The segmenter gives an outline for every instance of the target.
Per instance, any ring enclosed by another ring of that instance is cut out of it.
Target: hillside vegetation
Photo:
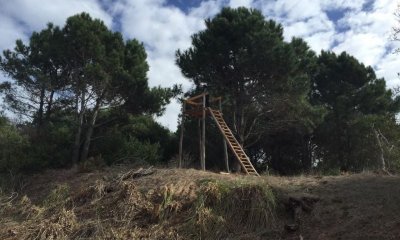
[[[183,130],[183,143],[184,167],[199,167],[199,120],[180,113],[176,130],[167,129],[155,120],[162,115],[171,101],[183,103],[184,99],[206,92],[213,99],[220,96],[224,120],[258,172],[267,172],[288,175],[318,171],[323,173],[356,172],[379,170],[397,173],[400,169],[400,126],[396,120],[400,109],[400,97],[398,89],[389,89],[385,80],[376,75],[374,69],[345,52],[339,53],[326,50],[315,52],[302,38],[285,39],[283,25],[266,17],[257,9],[239,8],[222,8],[219,13],[205,21],[205,29],[193,34],[190,46],[186,49],[176,49],[176,65],[191,84],[189,88],[183,89],[168,75],[160,86],[151,86],[148,74],[149,67],[145,45],[134,38],[128,38],[85,12],[69,17],[62,27],[49,23],[46,28],[33,33],[26,41],[16,40],[15,46],[0,53],[0,73],[6,76],[7,81],[0,83],[0,173],[29,173],[52,169],[66,169],[77,165],[84,168],[90,165],[101,166],[125,163],[165,164],[178,155],[178,143]],[[204,125],[206,139],[202,140],[206,148],[207,169],[225,169],[223,144],[220,131],[207,115]],[[229,169],[238,169],[238,162],[232,157],[229,161]],[[220,109],[212,100],[209,107]]]
[[[67,170],[49,171],[43,174],[24,178],[20,183],[18,192],[2,192],[0,206],[0,239],[7,239],[398,239],[400,235],[400,219],[397,214],[400,210],[400,195],[399,176],[388,176],[371,173],[337,176],[314,176],[282,177],[270,176],[254,177],[239,175],[230,175],[199,171],[191,169],[140,169],[120,166],[89,173],[80,173],[75,170]]]

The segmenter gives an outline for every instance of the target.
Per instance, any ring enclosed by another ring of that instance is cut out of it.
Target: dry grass
[[[155,174],[138,178],[131,178],[128,166],[120,166],[90,173],[80,173],[75,170],[61,171],[51,171],[31,178],[27,187],[17,194],[0,192],[0,239],[298,239],[302,238],[307,239],[400,239],[400,219],[397,214],[400,210],[400,177],[379,175],[372,173],[331,177],[313,176],[285,177],[264,176],[260,178],[237,175],[225,175],[188,169],[157,169]],[[294,220],[291,211],[287,209],[287,198],[300,194],[308,194],[316,196],[321,200],[311,210],[301,211],[296,210],[296,221],[300,228],[293,232],[285,231],[285,224]]]

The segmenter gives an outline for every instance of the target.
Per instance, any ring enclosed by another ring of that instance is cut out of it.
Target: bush
[[[104,128],[97,132],[92,143],[92,149],[90,153],[91,156],[101,156],[108,165],[120,162],[145,162],[150,164],[154,164],[162,162],[166,163],[177,151],[177,143],[175,135],[171,134],[168,129],[163,127],[148,116],[130,116],[125,122]]]
[[[30,145],[27,137],[21,134],[16,127],[11,124],[6,118],[0,116],[0,172],[13,171],[17,171],[28,166],[32,164],[30,160],[28,152]]]
[[[124,142],[118,154],[117,159],[118,159],[130,162],[139,162],[143,161],[154,165],[160,161],[161,157],[161,148],[159,143],[155,143],[153,144],[147,141],[143,142],[133,137]]]

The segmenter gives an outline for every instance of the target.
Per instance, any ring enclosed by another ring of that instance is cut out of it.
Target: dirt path
[[[324,177],[320,178],[312,177],[289,178],[283,181],[278,179],[271,178],[272,185],[278,188],[281,188],[295,192],[309,193],[319,197],[320,201],[316,204],[312,212],[308,214],[304,213],[301,217],[300,231],[284,236],[288,239],[319,239],[317,240],[329,239],[400,239],[400,176],[384,176],[373,174],[358,174],[353,175],[332,177]]]

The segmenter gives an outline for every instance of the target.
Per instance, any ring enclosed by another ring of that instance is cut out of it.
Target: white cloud
[[[397,87],[395,86],[400,86],[400,79],[398,75],[396,74],[400,72],[399,65],[400,67],[400,56],[397,54],[388,54],[383,57],[380,60],[377,64],[376,71],[377,76],[386,78],[387,86],[390,88]]]
[[[0,15],[0,50],[9,49],[14,47],[16,39],[20,39],[25,40],[26,36],[24,34],[24,28],[19,25],[16,23],[11,19],[3,15]]]
[[[367,65],[375,66],[385,53],[385,47],[387,39],[382,39],[382,37],[376,34],[370,33],[361,33],[357,34],[349,31],[349,32],[345,33],[343,38],[344,40],[337,46],[333,50],[338,53],[345,51],[356,57],[360,61]],[[368,49],[368,51],[365,50]]]
[[[334,40],[335,32],[333,31],[328,31],[324,32],[318,32],[309,36],[307,36],[303,37],[306,42],[310,45],[311,49],[312,49],[318,53],[322,50],[324,49],[325,50],[330,49],[332,45]]]
[[[396,20],[393,14],[397,5],[395,1],[382,0],[378,0],[373,2],[369,11],[364,11],[360,8],[356,8],[356,10],[348,12],[337,24],[344,26],[348,30],[335,36],[338,44],[333,50],[337,52],[345,51],[353,55],[363,63],[374,67],[378,77],[385,77],[387,84],[390,88],[398,84],[397,70],[396,65],[400,64],[400,56],[393,54],[393,50],[399,45],[389,40],[392,27],[396,25]],[[365,3],[367,1],[359,1]]]
[[[233,8],[242,7],[248,7],[248,8],[252,6],[252,2],[254,1],[251,0],[230,0],[229,5],[229,6]]]
[[[283,25],[285,39],[289,41],[293,37],[300,37],[306,40],[312,49],[318,52],[322,49],[326,49],[331,47],[334,41],[335,31],[335,25],[328,17],[324,9],[324,5],[322,1],[310,1],[306,3],[300,0],[292,1],[279,0],[277,1],[270,1],[266,2],[262,1],[257,1],[254,5],[258,5],[266,17],[272,18]]]
[[[64,25],[66,18],[75,14],[86,12],[90,13],[92,17],[102,19],[108,27],[112,25],[112,17],[105,12],[100,6],[96,0],[88,0],[84,1],[76,0],[15,0],[11,1],[0,1],[0,51],[14,48],[16,39],[21,39],[26,42],[33,31],[39,31],[44,28],[45,28],[48,21],[60,26]]]
[[[48,22],[52,22],[58,25],[63,25],[66,18],[73,15],[84,11],[90,13],[92,17],[99,18],[105,22],[107,26],[111,26],[112,21],[112,17],[104,11],[96,0],[87,0],[83,1],[79,0],[15,0],[11,1],[1,1],[0,13],[11,18],[18,21],[18,23],[23,25],[32,30],[39,30],[45,27]]]
[[[350,0],[352,1],[346,0],[322,0],[320,2],[323,9],[349,9],[353,11],[358,11],[362,10],[363,6],[367,3],[372,1],[374,0]]]

